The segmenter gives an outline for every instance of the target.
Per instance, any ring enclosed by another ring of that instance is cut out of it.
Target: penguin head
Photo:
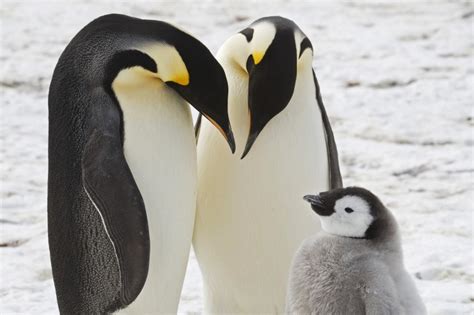
[[[228,84],[223,68],[204,44],[189,34],[169,24],[159,21],[153,21],[141,20],[146,24],[138,24],[138,29],[129,29],[129,33],[138,32],[136,41],[131,48],[120,51],[114,55],[108,65],[107,77],[110,84],[115,80],[122,70],[126,70],[127,76],[122,80],[125,84],[130,83],[135,84],[148,83],[153,79],[158,89],[165,86],[172,89],[204,116],[219,130],[226,139],[233,153],[235,149],[235,143],[228,115],[227,103],[228,99]]]
[[[219,53],[227,62],[235,67],[237,72],[248,77],[248,104],[250,120],[250,129],[242,159],[248,154],[258,136],[270,120],[284,110],[293,96],[298,70],[300,65],[311,67],[313,54],[311,42],[293,21],[277,16],[272,16],[258,19],[245,29],[228,39],[222,47]]]
[[[369,191],[363,188],[357,187],[342,188],[336,189],[327,192],[323,192],[318,195],[307,195],[303,198],[310,203],[312,208],[320,217],[322,228],[327,233],[346,237],[372,239],[387,231],[383,231],[387,226],[387,219],[390,218],[388,211],[377,197]]]
[[[186,66],[188,78],[183,81],[189,84],[182,84],[180,81],[181,75],[177,76],[178,80],[172,80],[166,83],[176,91],[215,126],[226,139],[233,154],[235,151],[235,143],[228,115],[228,85],[224,70],[208,49],[202,43],[186,33],[188,40],[177,41],[175,44],[176,49]]]

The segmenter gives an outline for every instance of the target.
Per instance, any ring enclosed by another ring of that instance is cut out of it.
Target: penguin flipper
[[[341,188],[343,187],[343,183],[339,165],[338,154],[337,148],[330,122],[325,109],[321,96],[319,84],[316,77],[314,70],[313,71],[313,76],[314,82],[316,89],[316,97],[321,114],[322,119],[326,135],[326,141],[328,149],[328,159],[330,171],[329,170],[330,189]]]
[[[95,129],[86,144],[82,159],[82,177],[84,188],[89,198],[100,215],[107,234],[114,248],[120,271],[120,290],[119,295],[120,307],[125,307],[135,299],[141,291],[145,282],[148,271],[150,250],[148,226],[144,202],[125,159],[118,130],[111,132]]]
[[[195,133],[196,145],[197,145],[199,137],[200,130],[202,118],[202,114],[199,114],[197,119],[196,122],[194,129]]]

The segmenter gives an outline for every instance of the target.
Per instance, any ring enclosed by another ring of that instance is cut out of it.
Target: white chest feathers
[[[176,313],[188,258],[194,221],[196,194],[196,153],[192,119],[188,104],[158,78],[149,75],[139,68],[131,68],[121,72],[113,83],[113,88],[123,112],[124,128],[124,149],[125,157],[144,200],[149,227],[151,252],[149,271],[145,286],[138,297],[123,313],[136,314]]]

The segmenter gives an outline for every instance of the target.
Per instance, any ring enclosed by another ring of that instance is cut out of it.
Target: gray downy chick
[[[348,187],[321,193],[317,195],[308,195],[303,198],[310,203],[313,210],[319,215],[323,231],[315,236],[305,240],[295,255],[290,273],[286,312],[292,314],[426,314],[426,309],[409,274],[405,269],[398,227],[395,218],[376,196],[366,189],[355,187]]]

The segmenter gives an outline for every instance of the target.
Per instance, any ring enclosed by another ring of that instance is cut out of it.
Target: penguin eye
[[[353,208],[347,207],[344,209],[346,213],[351,213],[355,211],[352,209]]]

